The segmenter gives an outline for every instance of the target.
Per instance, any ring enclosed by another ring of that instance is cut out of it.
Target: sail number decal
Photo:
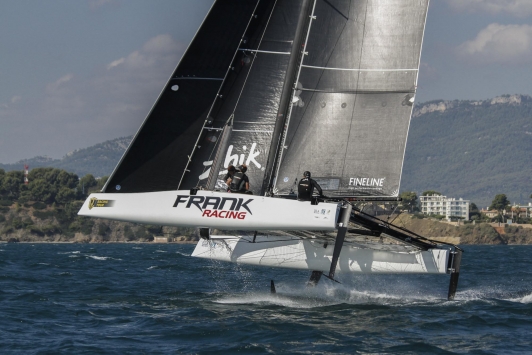
[[[202,217],[219,218],[238,219],[242,220],[245,219],[248,213],[252,216],[252,212],[248,205],[255,199],[249,199],[228,197],[198,196],[178,195],[173,206],[173,207],[184,206],[188,209],[194,206],[202,212]]]

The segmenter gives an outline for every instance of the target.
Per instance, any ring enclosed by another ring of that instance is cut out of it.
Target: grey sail
[[[287,71],[294,45],[294,39],[303,1],[299,0],[259,1],[250,26],[233,62],[227,79],[224,83],[209,115],[208,122],[203,128],[196,145],[189,153],[191,160],[185,170],[179,188],[184,189],[195,187],[208,189],[219,188],[226,188],[223,179],[229,165],[237,166],[243,164],[248,166],[247,175],[250,181],[250,188],[254,195],[260,194],[277,117]]]
[[[227,81],[228,70],[235,58],[241,39],[246,37],[246,32],[253,27],[254,14],[259,0],[240,1],[236,0],[216,0],[183,57],[151,110],[104,188],[104,192],[123,193],[161,191],[174,190],[178,188],[184,170],[189,160],[186,152],[190,152],[195,145],[204,125],[208,123],[208,113],[221,87]]]
[[[429,0],[317,0],[304,56],[292,99],[291,113],[286,130],[276,177],[275,191],[279,194],[290,194],[303,171],[309,170],[324,189],[326,195],[338,197],[377,196],[398,196],[405,148],[417,80],[422,42]]]

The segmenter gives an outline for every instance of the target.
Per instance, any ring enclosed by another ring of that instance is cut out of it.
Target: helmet
[[[303,174],[304,177],[306,178],[310,178],[311,176],[311,175],[310,171],[305,171]]]

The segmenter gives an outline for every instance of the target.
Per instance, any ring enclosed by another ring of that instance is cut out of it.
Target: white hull
[[[188,190],[169,191],[142,193],[94,193],[89,196],[77,215],[139,223],[173,226],[226,229],[233,230],[318,230],[331,231],[335,229],[338,216],[338,205],[334,203],[321,203],[317,205],[312,205],[308,202],[242,194],[206,191],[198,191],[196,195],[191,196]]]
[[[257,236],[255,244],[250,237],[212,236],[210,240],[200,240],[191,256],[201,258],[255,265],[328,272],[331,265],[334,244],[329,244],[324,248],[324,240],[312,239],[303,239],[279,236]],[[380,250],[367,248],[360,244],[345,242],[337,264],[336,272],[401,274],[406,273],[425,274],[446,274],[449,255],[449,249],[434,249],[426,251],[410,251],[398,246],[396,250]]]

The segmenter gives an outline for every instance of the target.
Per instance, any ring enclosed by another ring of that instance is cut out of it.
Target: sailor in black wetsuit
[[[249,189],[249,178],[245,173],[247,170],[247,166],[244,164],[239,167],[239,168],[234,174],[229,185],[230,192],[235,193],[240,193],[253,194]]]
[[[303,201],[312,201],[312,196],[314,191],[314,187],[318,191],[320,196],[323,197],[323,193],[321,188],[317,182],[311,178],[311,174],[308,170],[303,173],[303,178],[299,181],[298,188],[298,200]]]
[[[236,168],[232,165],[229,165],[227,174],[224,176],[223,180],[227,185],[229,191],[229,187],[231,183],[233,177],[236,172]]]

